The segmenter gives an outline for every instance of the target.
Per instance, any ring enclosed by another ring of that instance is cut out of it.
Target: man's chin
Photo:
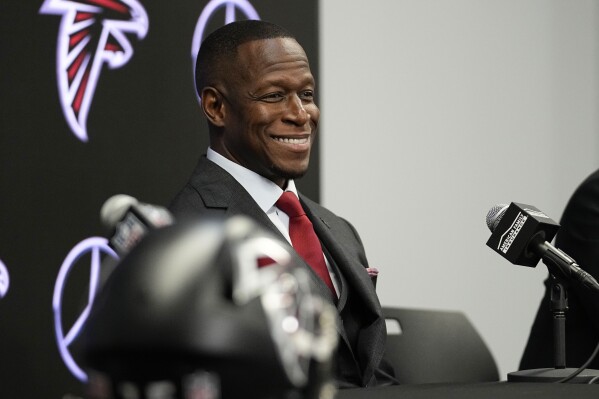
[[[283,179],[288,180],[292,179],[294,180],[299,179],[305,175],[308,169],[309,168],[295,169],[286,169],[280,168],[274,165],[273,164],[271,171],[273,175]]]

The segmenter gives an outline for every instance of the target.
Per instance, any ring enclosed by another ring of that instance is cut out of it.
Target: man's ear
[[[213,87],[208,86],[203,88],[201,94],[201,104],[203,111],[207,118],[213,125],[221,127],[224,125],[225,110],[224,103],[224,98],[220,92]]]

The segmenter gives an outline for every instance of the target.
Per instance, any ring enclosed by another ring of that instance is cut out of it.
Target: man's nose
[[[289,97],[288,100],[286,116],[292,122],[298,125],[302,125],[306,124],[309,120],[310,116],[305,108],[303,103],[301,99],[298,95],[294,94]]]

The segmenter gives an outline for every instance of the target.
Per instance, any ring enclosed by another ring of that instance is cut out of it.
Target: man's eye
[[[314,92],[310,90],[309,90],[302,92],[300,95],[302,99],[307,100],[312,100],[314,97]]]
[[[267,102],[277,102],[281,101],[284,97],[283,94],[279,93],[270,93],[261,97],[260,96],[260,100]]]

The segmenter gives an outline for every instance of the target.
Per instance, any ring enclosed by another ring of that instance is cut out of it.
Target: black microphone
[[[491,208],[487,214],[486,223],[492,233],[486,245],[505,258],[513,264],[531,267],[535,267],[541,258],[552,275],[557,278],[577,281],[588,288],[599,291],[599,284],[595,278],[581,268],[575,260],[559,249],[553,246],[550,242],[560,228],[559,224],[554,221],[534,206],[512,202],[510,205],[500,204]]]
[[[110,246],[121,256],[127,253],[146,235],[151,231],[159,228],[173,224],[174,218],[166,208],[139,202],[138,200],[128,195],[122,194],[111,196],[102,207],[100,212],[101,220],[106,227],[113,230],[112,236],[109,240]]]

